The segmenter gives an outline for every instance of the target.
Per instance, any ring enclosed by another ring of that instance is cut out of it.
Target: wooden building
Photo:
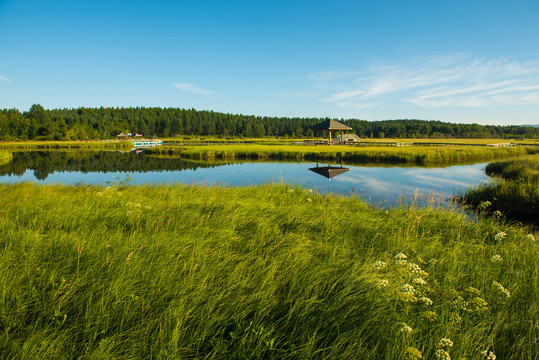
[[[316,133],[317,139],[317,143],[319,143],[320,131],[328,131],[329,135],[329,142],[328,144],[332,145],[332,131],[340,131],[341,137],[342,139],[343,137],[343,132],[345,131],[352,130],[352,128],[341,123],[335,120],[330,119],[322,122],[314,126],[313,129]]]

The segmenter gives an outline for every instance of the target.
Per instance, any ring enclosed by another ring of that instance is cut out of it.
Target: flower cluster
[[[430,306],[431,304],[432,306],[433,302],[430,298],[426,297],[420,297],[418,300],[426,305]]]
[[[486,360],[496,360],[496,355],[491,351],[490,351],[485,350],[481,352],[481,356],[482,355],[486,357]]]
[[[503,262],[503,258],[499,255],[495,255],[491,257],[490,260],[493,263],[501,263]]]
[[[531,241],[535,241],[536,240],[533,234],[528,234],[527,236],[526,234],[526,239]]]
[[[410,333],[414,330],[412,328],[405,324],[401,324],[403,325],[401,329],[398,331],[401,333],[405,333],[403,334]]]
[[[504,232],[498,232],[495,236],[495,240],[498,241],[500,241],[504,239],[507,234]]]
[[[375,285],[378,287],[386,287],[389,283],[390,282],[386,279],[381,279],[377,281]]]
[[[442,338],[439,343],[438,346],[441,347],[451,347],[453,346],[453,342],[448,338]]]
[[[510,296],[510,292],[502,286],[499,282],[493,281],[493,285],[497,287],[500,291],[506,295],[508,299]]]
[[[403,253],[397,253],[399,254],[395,255],[395,259],[399,260],[403,260],[407,259],[407,256]]]
[[[373,266],[376,270],[380,270],[386,267],[386,262],[382,261],[376,261],[373,265]]]
[[[437,351],[436,349],[435,355],[438,359],[445,360],[451,360],[451,358],[448,352],[442,349],[438,349]]]

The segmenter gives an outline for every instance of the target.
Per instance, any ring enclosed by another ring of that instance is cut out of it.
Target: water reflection
[[[12,161],[6,164],[0,165],[0,177],[5,175],[21,177],[31,170],[37,180],[45,180],[52,174],[56,172],[105,173],[130,172],[169,171],[182,170],[195,170],[199,168],[213,168],[216,164],[200,163],[173,158],[166,158],[145,156],[138,151],[129,152],[111,151],[27,151],[25,152],[14,152]]]
[[[174,158],[151,157],[143,154],[113,152],[63,151],[42,151],[38,152],[13,152],[13,160],[7,164],[0,165],[0,183],[10,183],[22,181],[29,181],[41,183],[90,184],[104,185],[121,177],[131,177],[133,184],[168,184],[173,183],[214,184],[228,186],[241,186],[277,182],[291,183],[325,193],[356,194],[373,203],[385,206],[392,206],[399,202],[402,197],[406,199],[417,193],[424,200],[429,193],[445,199],[456,193],[462,193],[468,188],[490,180],[484,172],[485,164],[458,165],[441,168],[407,167],[395,166],[386,167],[342,164],[338,165],[311,163],[280,162],[222,163],[195,162]]]
[[[344,168],[342,165],[338,166],[332,166],[329,164],[326,166],[321,166],[320,167],[318,163],[316,163],[316,167],[312,168],[309,168],[309,170],[314,172],[325,177],[330,180],[334,177],[342,174],[350,170],[349,168]]]

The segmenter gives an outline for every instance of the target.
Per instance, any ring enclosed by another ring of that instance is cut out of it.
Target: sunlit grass
[[[0,325],[0,352],[4,358],[93,359],[207,358],[365,359],[434,358],[437,350],[447,351],[452,358],[482,359],[481,351],[491,351],[500,358],[533,359],[539,351],[539,264],[537,234],[524,227],[512,227],[487,219],[475,222],[455,211],[401,206],[387,211],[374,210],[358,198],[336,197],[286,185],[233,188],[194,186],[43,186],[21,184],[0,186]]]

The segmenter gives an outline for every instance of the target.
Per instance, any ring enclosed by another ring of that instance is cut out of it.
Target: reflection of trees
[[[151,157],[144,154],[126,153],[105,151],[95,152],[84,151],[76,152],[48,151],[30,151],[28,152],[14,152],[12,161],[6,164],[0,166],[0,175],[14,175],[21,176],[28,169],[33,170],[36,178],[40,180],[46,179],[48,175],[56,171],[79,172],[87,173],[92,172],[137,172],[160,171],[189,170],[195,170],[200,167],[204,168],[215,167],[215,164],[208,164],[189,162],[180,159]]]

